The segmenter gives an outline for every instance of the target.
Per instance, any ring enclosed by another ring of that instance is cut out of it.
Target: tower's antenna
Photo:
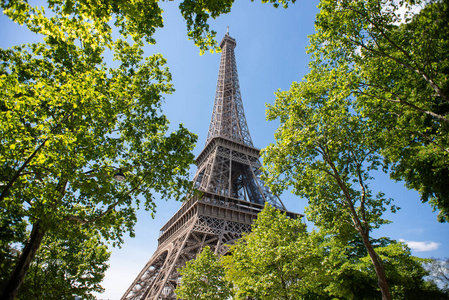
[[[229,35],[229,26],[227,26],[227,31],[226,35]]]

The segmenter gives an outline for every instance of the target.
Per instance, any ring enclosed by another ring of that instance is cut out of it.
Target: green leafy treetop
[[[180,271],[182,279],[176,290],[179,299],[231,299],[263,299],[267,300],[292,299],[379,299],[379,288],[370,257],[362,240],[355,230],[343,237],[335,234],[334,230],[323,228],[307,232],[304,224],[298,219],[289,219],[286,215],[267,204],[252,226],[252,231],[238,240],[227,255],[219,258],[208,247],[195,259],[188,262]],[[424,280],[427,273],[422,264],[429,260],[413,257],[406,245],[384,238],[371,241],[384,265],[385,272],[390,284],[392,297],[396,299],[447,299],[447,293],[438,289],[435,285]]]
[[[342,64],[348,67],[345,87],[353,93],[355,102],[354,106],[363,116],[368,117],[379,138],[378,143],[392,178],[398,180],[404,180],[407,187],[419,191],[423,202],[428,201],[434,209],[439,209],[438,220],[442,222],[449,220],[449,139],[449,55],[447,50],[449,46],[449,33],[447,26],[449,19],[449,6],[447,1],[386,1],[368,0],[346,1],[332,1],[322,0],[319,5],[320,9],[316,23],[316,33],[312,35],[309,50],[316,64],[324,63],[337,70]]]
[[[276,134],[276,144],[269,145],[263,152],[266,181],[274,191],[278,192],[292,185],[294,193],[307,199],[309,204],[306,210],[308,217],[317,227],[328,230],[343,237],[353,234],[354,230],[358,233],[371,258],[384,299],[391,299],[390,293],[381,260],[376,253],[370,240],[372,230],[388,222],[382,218],[383,212],[390,207],[394,211],[395,207],[391,205],[391,199],[385,198],[383,193],[373,194],[369,187],[369,181],[373,179],[369,172],[377,169],[381,164],[376,135],[366,118],[356,113],[353,108],[349,82],[354,78],[348,71],[348,65],[340,65],[337,69],[325,63],[312,62],[310,71],[301,83],[293,83],[289,91],[277,93],[276,103],[268,108],[268,120],[280,119],[280,126]]]
[[[178,299],[193,300],[223,300],[228,299],[231,295],[231,289],[232,285],[225,278],[225,268],[217,254],[213,253],[209,246],[206,246],[198,256],[193,260],[187,262],[185,267],[181,268],[179,271],[182,277],[180,285],[176,288],[175,292]]]
[[[165,60],[158,54],[143,60],[140,47],[118,40],[114,45],[116,58],[120,64],[118,68],[108,69],[99,59],[102,52],[85,42],[79,47],[49,38],[49,43],[15,47],[0,52],[2,62],[0,73],[1,128],[2,146],[0,152],[1,173],[3,186],[0,203],[2,209],[17,214],[15,218],[26,220],[33,225],[33,232],[37,237],[37,243],[45,232],[58,230],[62,226],[84,226],[119,245],[125,231],[131,232],[136,219],[134,201],[139,204],[138,195],[145,197],[144,208],[153,211],[155,206],[153,193],[157,192],[164,198],[173,197],[177,199],[183,196],[190,186],[187,171],[193,160],[192,150],[197,137],[182,126],[175,132],[167,135],[168,119],[159,112],[163,94],[172,92],[168,70],[163,67]],[[112,177],[120,168],[124,173],[127,179],[119,184]]]
[[[244,236],[231,247],[231,254],[226,262],[228,267],[227,276],[234,285],[235,299],[248,299],[247,297],[258,299],[301,299],[306,295],[324,296],[319,287],[323,281],[324,273],[321,265],[324,249],[320,247],[315,235],[307,233],[305,226],[300,219],[290,219],[278,210],[266,204],[264,209],[259,213],[257,219],[252,225],[252,231]]]
[[[124,232],[132,234],[140,195],[145,198],[144,207],[153,213],[155,206],[153,193],[157,192],[163,198],[171,197],[180,199],[190,187],[187,169],[193,162],[192,150],[197,137],[181,125],[177,131],[167,134],[169,122],[161,112],[162,95],[173,92],[170,74],[161,55],[144,58],[140,40],[132,44],[121,39],[107,40],[108,28],[99,31],[96,23],[56,16],[47,19],[41,12],[21,2],[8,2],[9,8],[4,10],[14,19],[24,22],[35,32],[44,34],[44,42],[19,46],[0,50],[0,128],[1,144],[0,153],[1,183],[0,207],[8,218],[3,225],[8,228],[18,227],[25,223],[32,226],[30,238],[22,252],[8,285],[4,289],[2,299],[13,299],[46,233],[56,236],[63,227],[78,227],[92,235],[120,246]],[[108,68],[102,58],[106,47],[112,48],[118,67]],[[127,180],[117,183],[112,176],[120,170],[125,174]]]
[[[392,177],[406,179],[409,186],[420,190],[425,200],[431,195],[443,218],[446,210],[445,197],[447,190],[441,189],[444,182],[449,182],[447,158],[447,119],[445,87],[448,81],[445,75],[447,34],[434,27],[428,32],[441,38],[436,41],[427,41],[423,29],[434,18],[439,22],[446,17],[447,5],[440,2],[430,4],[419,14],[402,25],[396,24],[398,7],[395,2],[363,1],[323,1],[319,4],[320,12],[317,16],[316,34],[312,35],[309,50],[312,55],[310,70],[301,83],[293,83],[289,91],[277,93],[277,98],[274,105],[268,107],[268,120],[280,119],[280,126],[276,134],[277,143],[266,148],[263,153],[266,172],[266,181],[274,191],[281,191],[292,185],[295,193],[308,199],[309,203],[307,210],[308,217],[321,229],[325,229],[344,239],[356,231],[367,250],[376,273],[381,291],[384,299],[391,299],[383,261],[373,246],[370,236],[372,230],[387,222],[381,216],[387,208],[396,209],[382,192],[374,196],[368,185],[372,178],[370,172],[393,162]],[[409,43],[415,31],[420,43]],[[424,185],[429,180],[433,180],[429,188],[422,190],[418,186]],[[427,42],[435,44],[435,52],[431,54]],[[434,65],[424,59],[441,61],[442,65]],[[429,50],[422,57],[418,53],[422,50]],[[429,177],[419,177],[426,173]]]

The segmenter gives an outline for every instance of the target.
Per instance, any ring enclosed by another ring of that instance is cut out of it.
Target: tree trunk
[[[368,252],[374,266],[375,270],[378,280],[378,284],[380,288],[382,296],[382,300],[391,300],[392,298],[390,292],[382,262],[381,262],[379,257],[375,251],[370,241],[369,240],[369,236],[362,230],[358,230],[362,238],[364,244]]]
[[[41,229],[39,223],[35,223],[33,226],[30,238],[21,254],[13,272],[1,296],[0,300],[14,300],[18,291],[22,284],[30,265],[30,264],[39,248],[43,238],[45,234],[45,231]]]
[[[339,175],[339,173],[329,155],[327,154],[328,152],[327,148],[321,147],[324,154],[323,156],[325,160],[332,169],[335,175],[337,183],[343,192],[352,217],[353,223],[355,228],[360,235],[373,263],[377,277],[383,300],[390,300],[392,299],[389,288],[386,278],[385,271],[382,263],[379,257],[375,251],[369,239],[369,231],[365,231],[358,216],[355,208],[350,194],[344,182]],[[360,202],[363,202],[362,198]]]

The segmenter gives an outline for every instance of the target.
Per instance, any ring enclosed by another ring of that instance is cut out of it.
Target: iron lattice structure
[[[156,251],[123,296],[121,300],[138,299],[154,300],[159,299],[177,299],[174,291],[180,280],[178,269],[184,266],[187,261],[193,259],[206,245],[222,256],[228,251],[228,246],[241,237],[243,232],[249,232],[253,221],[267,202],[286,213],[290,218],[298,218],[299,214],[288,212],[280,199],[272,194],[260,178],[259,150],[254,148],[247,125],[241,97],[234,51],[236,43],[227,33],[220,44],[222,51],[214,106],[209,130],[205,147],[195,161],[198,167],[194,180],[195,188],[202,193],[193,196],[185,203],[181,207],[161,229],[161,234],[158,240],[158,247]]]

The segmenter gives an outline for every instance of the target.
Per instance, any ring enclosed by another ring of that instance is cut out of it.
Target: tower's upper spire
[[[235,39],[229,36],[229,26],[227,33],[221,41],[220,46],[222,50],[219,71],[214,104],[212,116],[208,134],[206,144],[215,137],[222,137],[240,143],[253,147],[253,145],[247,124],[242,102],[240,90],[234,50],[236,43]]]

